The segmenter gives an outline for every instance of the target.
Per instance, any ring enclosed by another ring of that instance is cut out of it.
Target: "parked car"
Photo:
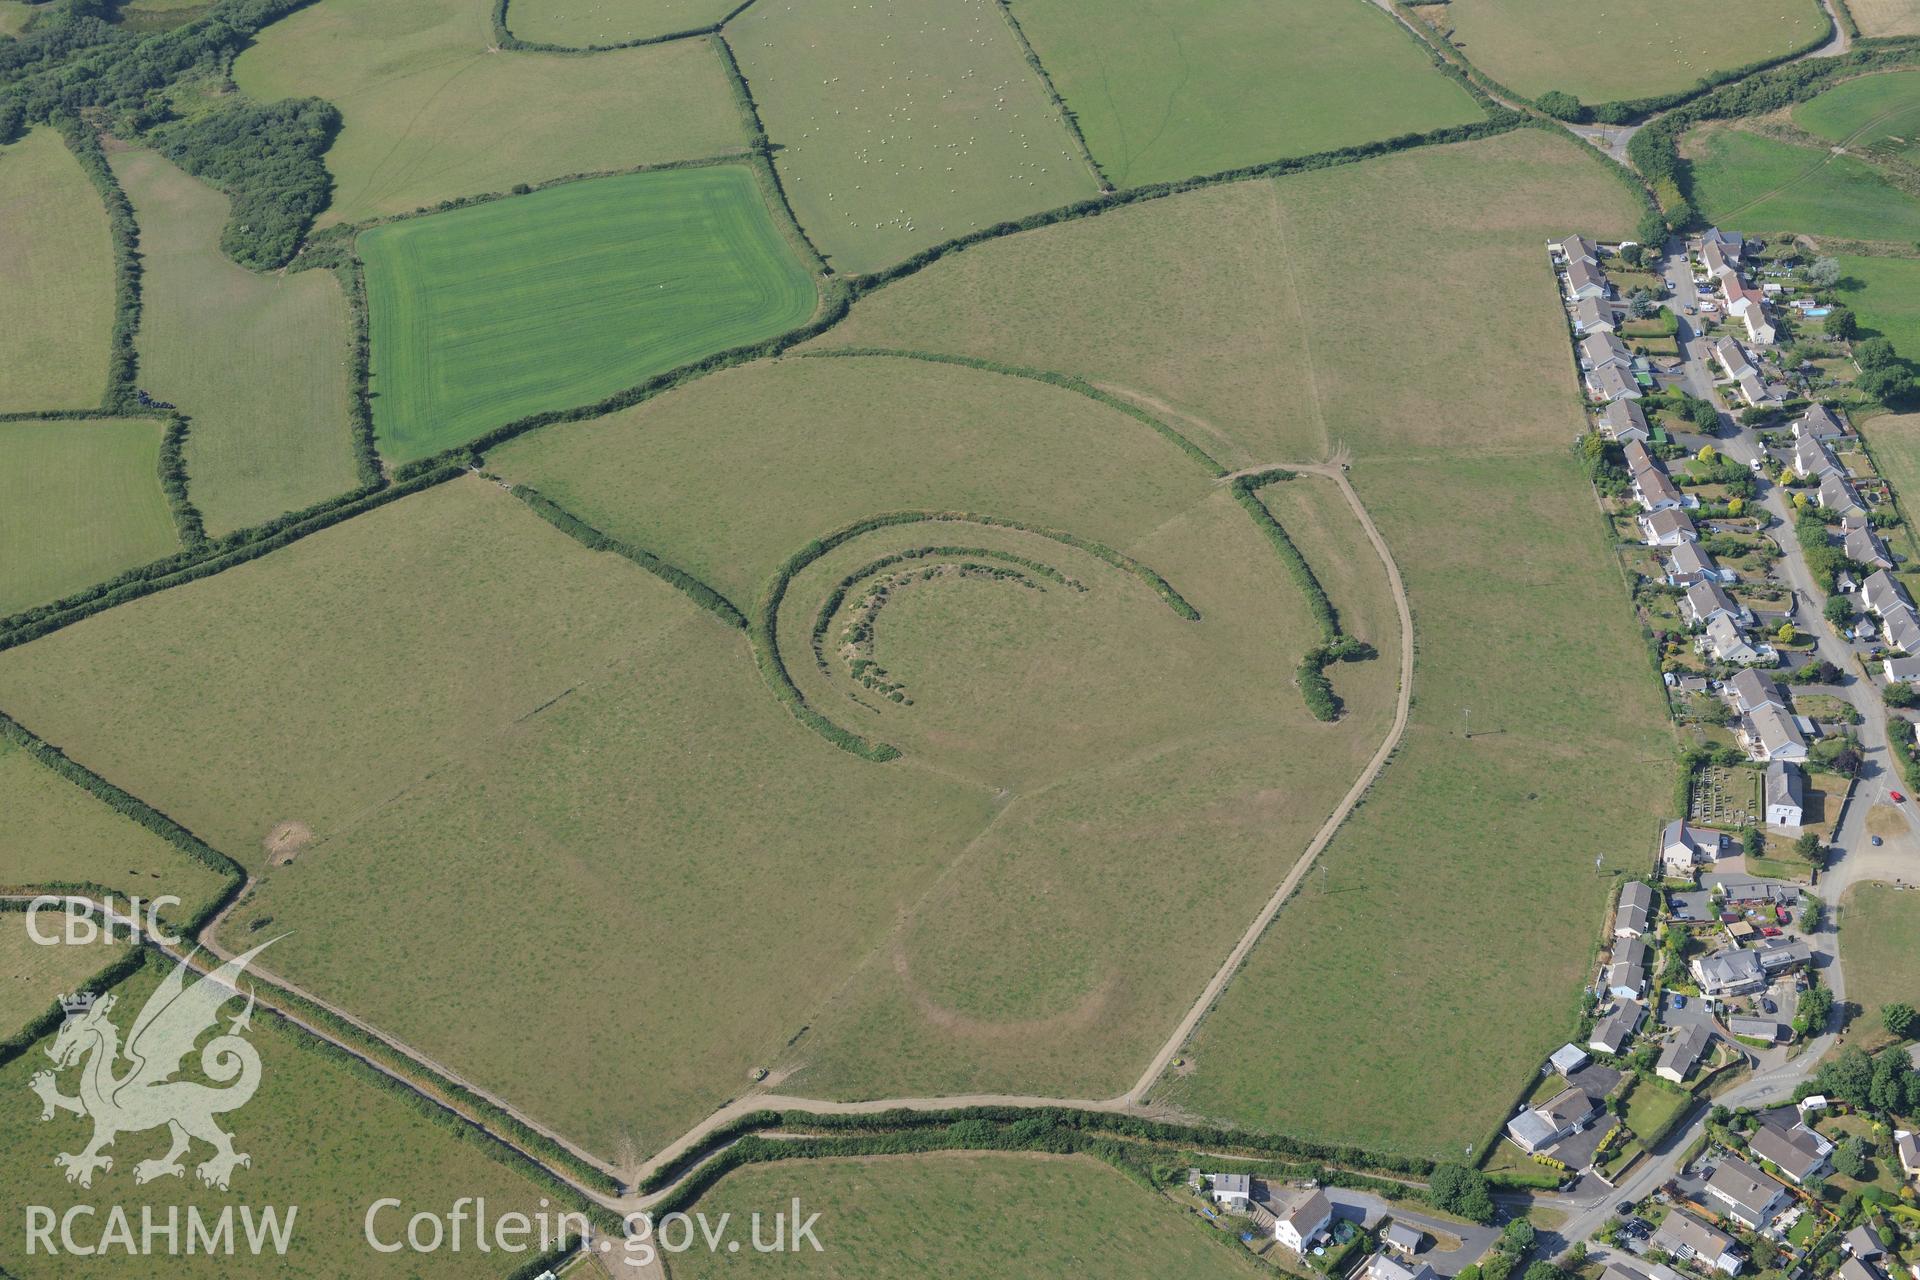
[[[1759,1001],[1762,1010],[1766,1013],[1773,1014],[1778,1012],[1777,1006],[1773,1000],[1763,996]]]
[[[1764,464],[1760,459],[1756,458],[1749,461],[1749,465],[1752,472],[1757,475],[1764,474]]]
[[[1883,842],[1882,838],[1877,835],[1870,837],[1872,846],[1877,847],[1882,846]]]
[[[1776,905],[1774,909],[1776,920],[1783,925],[1791,922],[1791,913],[1786,907]]]
[[[1678,1009],[1683,1009],[1687,1007],[1688,999],[1685,995],[1676,994],[1671,997],[1671,1007]]]
[[[1890,799],[1896,803],[1901,803],[1905,801],[1904,794],[1897,790],[1889,791]]]
[[[1762,936],[1769,938],[1776,938],[1782,936],[1782,930],[1774,926],[1766,926],[1761,929]]]

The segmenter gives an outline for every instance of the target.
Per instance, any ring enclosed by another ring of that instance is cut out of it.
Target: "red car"
[[[1904,802],[1905,796],[1899,791],[1895,790],[1889,792],[1890,799],[1896,803]]]
[[[1776,919],[1781,924],[1785,924],[1791,921],[1791,914],[1787,908],[1782,906],[1776,906],[1774,909]]]
[[[1770,938],[1774,938],[1782,936],[1782,931],[1779,927],[1768,926],[1762,928],[1761,932],[1764,937]]]

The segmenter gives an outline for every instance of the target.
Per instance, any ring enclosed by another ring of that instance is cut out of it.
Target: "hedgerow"
[[[1018,44],[1030,68],[1038,80],[1083,161],[1099,183],[1103,193],[1114,190],[1113,185],[1093,155],[1080,128],[1076,114],[1060,94],[1049,72],[1035,51],[1007,0],[995,0],[995,4]]]
[[[749,626],[746,617],[725,597],[702,581],[646,551],[616,539],[581,520],[528,486],[515,484],[509,491],[554,527],[593,550],[610,552],[631,561],[676,588],[731,627],[743,630]]]
[[[605,52],[718,34],[723,26],[750,6],[755,0],[743,0],[714,23],[621,41],[572,46],[525,40],[513,34],[507,24],[509,0],[494,0],[492,11],[492,26],[494,42],[503,50],[522,51],[573,55]]]
[[[98,193],[107,214],[114,261],[114,308],[109,350],[108,378],[102,401],[103,409],[124,411],[136,407],[137,352],[134,344],[141,313],[141,266],[138,251],[139,229],[130,203],[108,163],[97,133],[77,117],[62,115],[53,121],[70,151]]]

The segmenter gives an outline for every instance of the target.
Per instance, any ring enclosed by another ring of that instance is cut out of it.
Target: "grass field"
[[[1559,89],[1590,104],[1658,95],[1692,88],[1702,77],[1780,55],[1816,39],[1828,23],[1816,0],[1751,0],[1740,7],[1738,20],[1729,22],[1726,7],[1709,0],[1612,0],[1603,10],[1571,0],[1456,0],[1445,8],[1442,22],[1452,26],[1454,43],[1485,73],[1529,97]]]
[[[729,26],[729,37],[777,151],[775,160],[800,223],[838,271],[850,274],[874,270],[970,230],[1093,195],[1097,186],[992,0],[905,0],[879,9],[850,0],[828,0],[816,5],[755,5]]]
[[[1688,135],[1683,146],[1692,163],[1694,198],[1704,216],[1726,227],[1750,233],[1785,232],[1875,240],[1910,240],[1920,235],[1920,202],[1885,181],[1869,165],[1853,157],[1826,153],[1731,127],[1711,127]]]
[[[0,504],[0,617],[55,599],[178,550],[178,536],[157,477],[163,425],[156,420],[0,421],[0,472],[7,500]]]
[[[1838,291],[1843,301],[1857,312],[1863,334],[1888,336],[1899,354],[1909,359],[1920,358],[1920,260],[1841,255],[1842,281]]]
[[[1256,0],[1100,3],[1096,0],[1020,0],[1014,11],[1108,178],[1117,187],[1171,180],[1481,119],[1481,110],[1464,89],[1431,68],[1432,58],[1375,6],[1339,0],[1273,5]]]
[[[1895,494],[1901,497],[1906,510],[1912,510],[1910,495],[1920,495],[1920,413],[1878,415],[1868,421],[1864,429],[1877,468],[1893,487]],[[1896,533],[1890,536],[1903,552],[1920,552],[1920,542],[1909,528],[1904,535]]]
[[[1792,120],[1798,127],[1835,143],[1912,162],[1920,145],[1920,69],[1863,76],[1845,82],[1792,109]]]
[[[821,1160],[747,1167],[729,1175],[698,1204],[710,1220],[727,1211],[739,1224],[799,1197],[807,1213],[820,1212],[821,1253],[711,1255],[697,1249],[668,1259],[674,1280],[737,1274],[790,1274],[813,1280],[898,1280],[936,1275],[1072,1280],[1149,1276],[1231,1277],[1265,1273],[1249,1256],[1206,1238],[1211,1229],[1106,1165],[1081,1157],[940,1154],[924,1156]],[[954,1222],[993,1223],[977,1232],[952,1230]]]
[[[43,127],[0,149],[0,282],[0,332],[7,334],[6,359],[0,363],[0,412],[91,407],[100,403],[105,384],[113,302],[112,248],[101,200],[55,130]]]
[[[611,44],[649,38],[701,27],[720,21],[740,5],[740,0],[513,0],[507,14],[507,26],[518,39],[574,47]]]
[[[58,996],[84,989],[88,980],[104,969],[125,950],[121,944],[42,945],[30,935],[25,912],[0,912],[0,1039],[10,1036],[50,1009]],[[43,936],[59,936],[62,925],[57,914],[41,914],[37,926]]]
[[[27,22],[34,14],[35,6],[27,4],[22,0],[0,0],[0,36],[17,35],[24,29]]]
[[[376,435],[384,455],[400,461],[436,452],[531,412],[586,404],[702,355],[778,334],[808,320],[818,301],[812,281],[772,222],[751,173],[738,164],[576,182],[427,218],[398,221],[365,232],[358,245],[367,265]]]
[[[0,1241],[0,1265],[25,1280],[84,1275],[138,1277],[142,1280],[201,1280],[249,1273],[265,1264],[250,1260],[236,1215],[237,1258],[186,1253],[186,1206],[194,1205],[211,1221],[227,1206],[298,1208],[286,1256],[265,1255],[272,1274],[296,1278],[507,1276],[531,1259],[528,1254],[477,1253],[469,1227],[463,1251],[377,1253],[366,1242],[362,1223],[373,1200],[387,1195],[404,1200],[404,1214],[383,1213],[379,1224],[404,1234],[406,1214],[429,1208],[444,1214],[458,1196],[486,1196],[490,1213],[538,1213],[545,1192],[467,1135],[428,1119],[409,1102],[375,1085],[373,1073],[324,1054],[305,1035],[256,1010],[248,1038],[262,1058],[260,1089],[246,1106],[220,1118],[252,1165],[235,1170],[230,1193],[203,1187],[191,1168],[211,1150],[196,1142],[184,1176],[134,1185],[133,1165],[166,1152],[165,1132],[124,1132],[113,1145],[114,1168],[97,1176],[89,1192],[69,1185],[51,1157],[82,1148],[91,1126],[70,1114],[40,1125],[27,1078],[50,1065],[40,1045],[0,1068],[0,1092],[21,1102],[0,1113],[0,1178],[20,1205],[47,1205],[59,1213],[74,1204],[100,1204],[99,1216],[75,1218],[76,1241],[90,1244],[106,1226],[107,1203],[124,1206],[139,1241],[142,1208],[150,1205],[157,1223],[165,1225],[169,1206],[180,1206],[180,1256],[167,1256],[161,1235],[151,1256],[132,1256],[116,1246],[78,1264],[69,1256],[26,1255],[24,1233],[10,1230]],[[119,986],[112,1020],[124,1032],[162,974],[151,966]],[[69,1069],[59,1082],[71,1094],[76,1074]]]
[[[1847,999],[1861,1008],[1861,1020],[1855,1024],[1864,1035],[1885,1037],[1879,1021],[1882,1006],[1901,1001],[1920,1007],[1920,954],[1912,943],[1920,931],[1920,893],[1894,888],[1882,883],[1863,883],[1853,888],[1841,906],[1841,941],[1847,965]]]
[[[262,101],[312,94],[338,105],[345,122],[326,159],[336,183],[332,207],[321,222],[352,221],[417,209],[451,198],[505,190],[518,183],[740,150],[746,139],[716,53],[703,41],[685,41],[584,58],[558,54],[492,53],[488,5],[467,0],[419,0],[397,5],[378,0],[322,0],[266,28],[233,65],[239,88]]]
[[[1863,35],[1877,37],[1908,35],[1920,35],[1920,0],[1850,0],[1848,7]]]
[[[137,895],[148,900],[165,894],[181,898],[181,906],[163,911],[163,919],[183,919],[214,898],[224,885],[220,876],[45,767],[9,740],[0,740],[0,885],[20,889],[64,883],[98,885],[123,896]]]
[[[176,404],[192,419],[185,452],[192,499],[214,537],[342,493],[357,484],[349,440],[348,313],[337,279],[328,270],[263,276],[238,267],[219,250],[219,237],[229,209],[226,198],[152,151],[114,153],[113,167],[134,206],[141,229],[143,311],[138,341],[142,385],[154,395]]]

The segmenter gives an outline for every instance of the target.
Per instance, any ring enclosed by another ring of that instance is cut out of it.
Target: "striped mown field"
[[[699,356],[779,334],[806,321],[818,303],[814,285],[772,221],[749,170],[736,164],[581,181],[443,214],[376,227],[360,237],[370,303],[375,428],[383,455],[398,462],[434,453],[529,413],[586,404]]]
[[[178,550],[178,536],[159,483],[158,458],[164,428],[154,420],[109,421],[81,420],[0,422],[0,617],[52,600]]]

